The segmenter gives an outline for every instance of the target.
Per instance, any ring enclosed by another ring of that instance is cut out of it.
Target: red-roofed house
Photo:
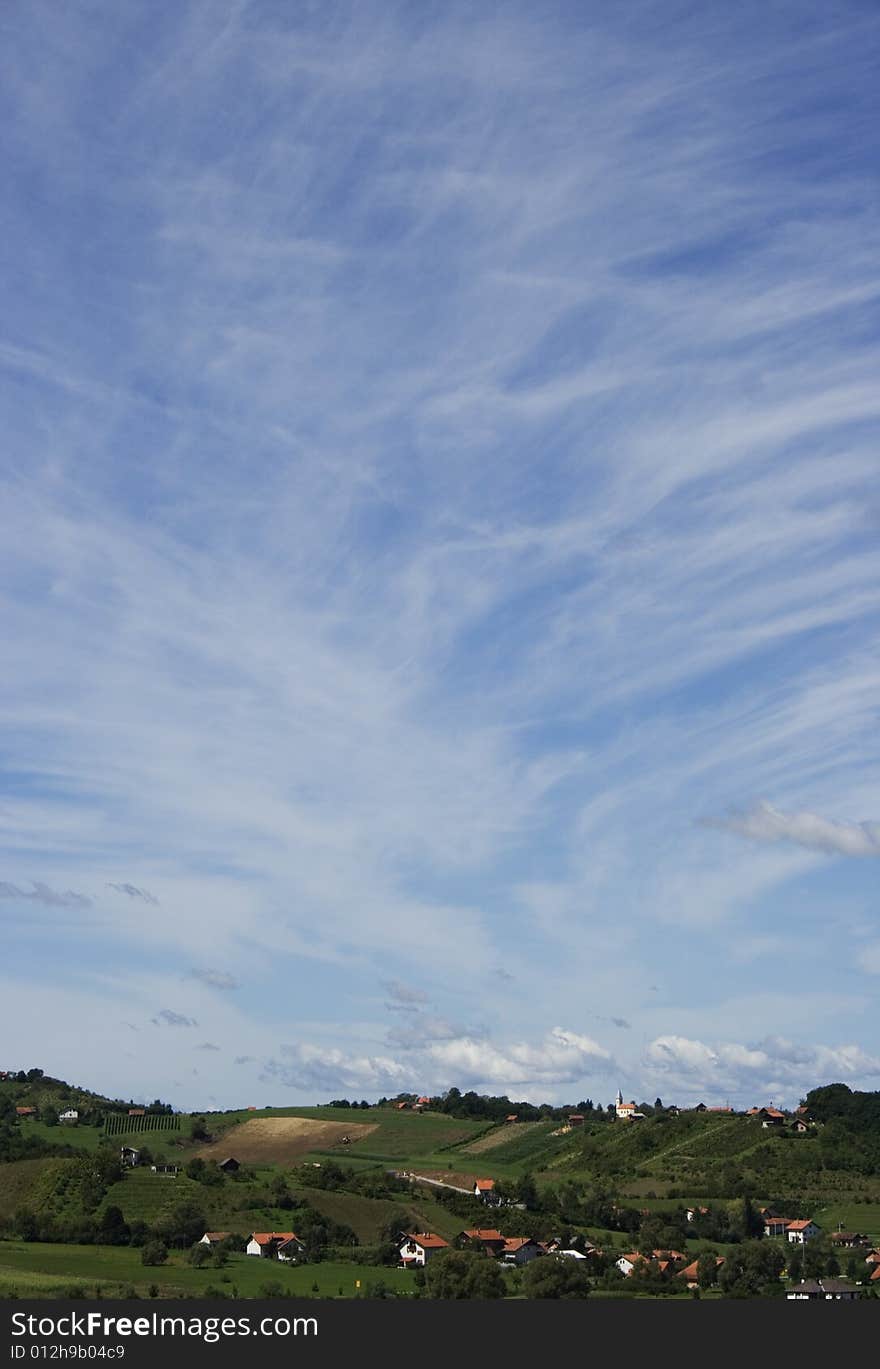
[[[462,1231],[459,1235],[459,1240],[477,1243],[482,1247],[484,1253],[491,1256],[500,1255],[504,1250],[506,1239],[500,1232],[494,1229],[472,1229]]]
[[[232,1233],[228,1232],[205,1232],[199,1243],[213,1247],[218,1245],[224,1240],[228,1238]]]
[[[685,1280],[689,1289],[698,1287],[698,1259],[696,1259],[677,1273],[677,1277]],[[717,1255],[716,1260],[716,1268],[720,1268],[725,1263],[725,1258]]]
[[[246,1254],[254,1256],[260,1256],[269,1258],[274,1257],[280,1245],[286,1242],[296,1239],[294,1232],[271,1232],[253,1233],[246,1247]]]
[[[474,1192],[474,1196],[487,1203],[492,1204],[497,1204],[499,1200],[495,1190],[495,1180],[490,1178],[475,1179]]]
[[[36,1115],[37,1109],[31,1106],[17,1106],[15,1109],[17,1117],[31,1117]]]
[[[764,1233],[765,1237],[785,1237],[792,1220],[782,1216],[773,1216],[765,1215],[764,1220]]]
[[[424,1232],[406,1235],[403,1240],[399,1251],[401,1264],[405,1267],[422,1267],[432,1258],[443,1251],[449,1249],[448,1243],[441,1237],[433,1233]]]
[[[545,1253],[537,1241],[531,1238],[523,1237],[514,1237],[505,1240],[502,1256],[503,1261],[507,1264],[512,1264],[518,1266],[524,1265]]]
[[[789,1243],[803,1243],[820,1235],[822,1230],[811,1220],[796,1220],[789,1223],[786,1234]]]
[[[760,1119],[762,1127],[766,1129],[781,1126],[785,1123],[785,1114],[772,1106],[759,1109],[757,1115]]]
[[[518,1121],[518,1114],[510,1114],[504,1119],[508,1123],[514,1123]]]

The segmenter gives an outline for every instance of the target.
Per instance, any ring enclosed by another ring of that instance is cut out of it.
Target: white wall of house
[[[263,1247],[253,1238],[248,1241],[246,1248],[246,1254],[256,1256],[261,1256],[263,1252]]]

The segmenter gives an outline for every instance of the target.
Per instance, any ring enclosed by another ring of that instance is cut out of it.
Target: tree
[[[426,1266],[425,1274],[427,1294],[434,1299],[495,1299],[504,1297],[505,1289],[503,1276],[497,1264],[483,1255],[464,1251],[448,1250],[432,1258]]]
[[[205,1141],[209,1139],[209,1135],[205,1118],[200,1116],[192,1119],[190,1130],[190,1135],[191,1139]]]
[[[536,1211],[540,1206],[539,1194],[533,1177],[530,1172],[526,1172],[520,1179],[517,1187],[518,1191],[518,1199],[528,1211]]]
[[[715,1285],[718,1280],[718,1268],[716,1256],[711,1252],[704,1252],[697,1260],[697,1283],[701,1289],[706,1289]]]
[[[101,1216],[99,1225],[96,1232],[96,1239],[99,1244],[114,1245],[124,1245],[128,1243],[130,1238],[130,1229],[124,1218],[122,1210],[117,1205],[108,1205]]]
[[[50,1106],[41,1109],[40,1116],[45,1125],[56,1128],[59,1124],[59,1115],[56,1109]]]
[[[206,1230],[206,1220],[204,1214],[198,1204],[190,1200],[184,1200],[173,1207],[167,1214],[163,1214],[155,1223],[154,1234],[161,1239],[178,1248],[186,1248],[195,1243]]]
[[[24,1241],[33,1241],[37,1239],[38,1233],[38,1225],[36,1216],[30,1209],[21,1208],[16,1211],[13,1219],[13,1223],[19,1238]]]
[[[206,1168],[204,1159],[198,1157],[193,1157],[188,1163],[185,1170],[186,1176],[198,1182],[202,1177]]]
[[[156,1266],[164,1264],[168,1257],[168,1252],[166,1247],[160,1240],[152,1240],[143,1246],[141,1253],[141,1263],[146,1266]]]
[[[188,1255],[189,1263],[195,1268],[200,1268],[212,1261],[212,1253],[211,1249],[208,1245],[201,1242],[196,1242],[191,1248]]]
[[[545,1256],[534,1260],[526,1266],[522,1282],[523,1291],[528,1298],[565,1300],[586,1299],[590,1292],[590,1282],[583,1263],[570,1257]]]

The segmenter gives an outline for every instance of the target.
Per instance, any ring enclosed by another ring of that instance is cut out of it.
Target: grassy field
[[[34,1187],[46,1165],[46,1161],[42,1159],[34,1159],[0,1164],[0,1218],[11,1216],[19,1207],[27,1205]]]
[[[233,1254],[224,1269],[192,1269],[178,1252],[172,1255],[165,1266],[147,1267],[141,1264],[140,1250],[123,1247],[106,1247],[0,1242],[0,1289],[7,1297],[12,1287],[20,1294],[60,1291],[72,1284],[84,1285],[92,1292],[96,1284],[132,1286],[144,1297],[153,1283],[167,1296],[203,1296],[209,1286],[230,1296],[258,1297],[266,1284],[280,1284],[283,1292],[303,1296],[317,1293],[323,1296],[357,1297],[357,1280],[361,1282],[361,1292],[379,1280],[401,1292],[413,1291],[413,1274],[408,1270],[351,1264],[327,1263],[289,1267],[280,1262]]]
[[[817,1209],[813,1218],[826,1234],[830,1234],[839,1229],[839,1223],[845,1231],[862,1233],[870,1237],[875,1244],[880,1245],[880,1203],[857,1203],[844,1201],[831,1203]],[[848,1252],[842,1251],[841,1256],[846,1257]]]

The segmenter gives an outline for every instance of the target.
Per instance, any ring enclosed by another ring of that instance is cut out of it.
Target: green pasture
[[[289,1266],[278,1261],[243,1255],[231,1255],[225,1268],[194,1269],[186,1263],[184,1254],[175,1251],[164,1266],[143,1266],[139,1249],[124,1247],[103,1247],[11,1242],[0,1242],[0,1289],[14,1287],[21,1293],[80,1283],[93,1291],[95,1284],[133,1285],[143,1297],[153,1283],[167,1296],[204,1296],[208,1287],[239,1297],[256,1298],[266,1284],[280,1284],[283,1292],[299,1296],[318,1294],[322,1296],[355,1297],[380,1280],[397,1291],[410,1292],[414,1288],[412,1271],[344,1263],[324,1263]],[[37,1280],[31,1291],[28,1280]]]

